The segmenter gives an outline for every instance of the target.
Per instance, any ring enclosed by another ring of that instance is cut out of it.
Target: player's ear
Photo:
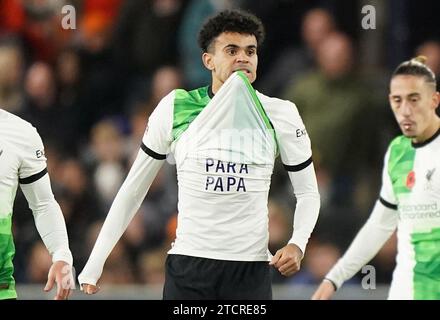
[[[204,52],[202,55],[202,60],[205,67],[209,70],[214,70],[213,55],[207,52]]]
[[[433,95],[432,98],[432,106],[434,110],[439,106],[440,100],[440,93],[436,91]]]

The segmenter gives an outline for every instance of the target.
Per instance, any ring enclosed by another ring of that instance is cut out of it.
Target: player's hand
[[[269,264],[272,265],[279,270],[280,273],[285,276],[290,276],[300,270],[301,261],[303,257],[303,253],[297,245],[293,244],[287,244],[286,246],[278,250],[271,260]]]
[[[56,282],[57,289],[56,294],[53,300],[67,300],[71,293],[71,289],[74,285],[74,279],[72,273],[72,267],[64,261],[57,261],[52,264],[48,274],[48,279],[44,289],[45,292],[49,292],[53,287]]]
[[[97,293],[100,289],[100,287],[99,286],[85,283],[83,285],[82,283],[81,289],[83,292],[89,295]]]
[[[335,291],[334,285],[329,281],[327,280],[323,280],[318,288],[312,296],[311,299],[314,300],[329,300],[334,295]]]

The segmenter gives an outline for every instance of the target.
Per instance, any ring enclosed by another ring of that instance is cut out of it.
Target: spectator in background
[[[48,64],[44,62],[36,62],[29,67],[25,76],[25,99],[21,114],[23,118],[33,123],[45,140],[52,144],[56,144],[61,151],[66,154],[75,155],[77,147],[75,142],[76,138],[80,139],[81,135],[78,122],[79,114],[78,105],[61,105],[59,97],[59,91],[58,89],[55,74],[53,68]],[[67,79],[69,74],[62,75],[69,81],[75,79]],[[75,73],[70,76],[75,78]],[[64,99],[62,103],[68,103]],[[66,64],[63,65],[68,68]],[[68,90],[65,86],[64,89]]]
[[[320,8],[309,10],[304,16],[301,28],[301,32],[303,44],[299,46],[291,46],[282,51],[276,58],[277,59],[273,66],[263,78],[260,84],[269,94],[276,95],[281,94],[283,89],[289,84],[293,85],[299,76],[309,71],[316,66],[317,51],[322,42],[332,33],[336,31],[336,24],[332,15],[327,10]]]
[[[427,41],[421,44],[416,50],[416,54],[418,55],[422,55],[426,57],[426,63],[436,76],[440,75],[440,42],[438,41],[430,40],[432,41]],[[437,86],[439,80],[437,78]]]
[[[109,209],[112,202],[126,174],[127,158],[124,146],[124,137],[114,122],[109,120],[103,120],[95,125],[92,129],[91,136],[91,166],[93,167],[92,178],[98,194],[98,196],[102,203],[105,211]]]
[[[105,17],[106,20],[110,21],[114,21],[117,17],[123,0],[84,0],[86,1],[81,1],[82,3],[81,7],[81,11],[83,15],[88,15],[97,13]]]
[[[81,69],[80,95],[78,100],[80,119],[80,132],[87,137],[94,124],[107,117],[123,115],[125,106],[124,102],[126,95],[126,79],[124,74],[116,66],[112,50],[113,46],[112,39],[113,23],[109,15],[99,10],[92,10],[81,17],[79,21],[78,38],[78,51]]]
[[[354,66],[354,50],[352,42],[346,35],[339,33],[332,33],[323,40],[317,50],[318,69],[305,74],[284,89],[284,98],[295,101],[307,127],[309,134],[313,142],[313,152],[317,167],[318,182],[325,198],[329,199],[329,204],[349,204],[355,190],[357,173],[364,169],[375,150],[370,149],[374,146],[375,133],[368,129],[371,122],[369,118],[377,106],[370,104],[368,87]],[[329,186],[322,183],[328,182]]]
[[[84,244],[84,231],[94,222],[101,218],[103,214],[103,209],[93,184],[89,179],[90,173],[86,170],[84,165],[76,158],[63,158],[58,169],[58,176],[54,177],[59,189],[60,197],[64,199],[69,207],[70,216],[66,216],[66,225],[71,231],[69,234],[71,241],[72,252],[74,253],[77,267],[83,266],[88,253]]]
[[[133,95],[129,98],[128,108],[127,112],[130,118],[131,135],[128,139],[128,144],[127,146],[129,154],[134,156],[137,150],[145,128],[147,119],[159,101],[168,93],[172,90],[183,86],[183,75],[178,67],[169,65],[165,65],[157,68],[152,77],[152,81],[144,84],[141,91],[137,92],[137,96]]]
[[[72,33],[62,28],[61,19],[62,19],[61,10],[62,6],[66,4],[65,0],[59,0],[55,1],[49,0],[33,1],[5,0],[0,2],[0,36],[3,34],[13,34],[21,39],[27,55],[34,61],[43,61],[49,63],[54,62],[61,48],[71,41]]]
[[[165,280],[165,263],[167,254],[166,253],[166,249],[159,248],[157,250],[143,254],[140,258],[138,262],[141,276],[141,282],[150,285],[157,285],[162,286]]]
[[[85,143],[85,137],[81,130],[81,123],[85,122],[81,113],[80,101],[82,77],[81,63],[79,55],[76,49],[70,48],[66,48],[58,55],[55,67],[55,78],[57,82],[58,121],[63,129],[63,144],[69,146],[63,151],[72,155],[76,155],[80,146]]]
[[[164,97],[171,91],[177,88],[182,87],[183,83],[183,76],[179,68],[173,66],[165,65],[158,68],[154,73],[152,78],[151,91],[150,97],[148,103],[149,106],[156,106],[160,101]]]
[[[421,44],[416,50],[416,54],[419,55],[425,56],[427,59],[426,63],[434,73],[436,75],[437,83],[438,88],[440,85],[440,41],[430,40],[432,41],[427,41]],[[438,115],[440,116],[440,107],[436,110]]]
[[[0,106],[9,112],[18,113],[22,111],[24,99],[21,86],[23,74],[24,64],[20,46],[14,41],[5,41],[0,43]]]
[[[56,85],[53,70],[50,65],[44,62],[36,62],[31,65],[27,71],[25,77],[25,103],[23,108],[22,117],[34,124],[43,138],[50,141],[56,137],[62,140],[64,137],[64,130],[61,129],[57,120],[59,115],[56,97]]]
[[[114,39],[114,47],[115,61],[124,72],[128,75],[130,83],[130,90],[138,90],[139,86],[143,87],[151,81],[151,74],[160,66],[167,64],[176,64],[179,58],[179,50],[177,50],[177,35],[186,1],[182,0],[134,0],[123,2],[120,13],[115,26]]]

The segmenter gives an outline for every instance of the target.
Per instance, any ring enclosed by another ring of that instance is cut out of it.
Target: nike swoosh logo
[[[3,152],[3,148],[1,151],[0,149],[0,156],[1,156]]]

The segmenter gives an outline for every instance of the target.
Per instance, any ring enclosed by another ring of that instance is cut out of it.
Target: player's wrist
[[[334,291],[337,291],[338,289],[338,288],[335,282],[332,280],[328,278],[324,278],[323,281],[324,282],[330,283],[333,287]]]
[[[73,257],[70,250],[57,250],[52,256],[52,262],[54,263],[58,261],[62,261],[66,263],[71,266],[73,265]]]

